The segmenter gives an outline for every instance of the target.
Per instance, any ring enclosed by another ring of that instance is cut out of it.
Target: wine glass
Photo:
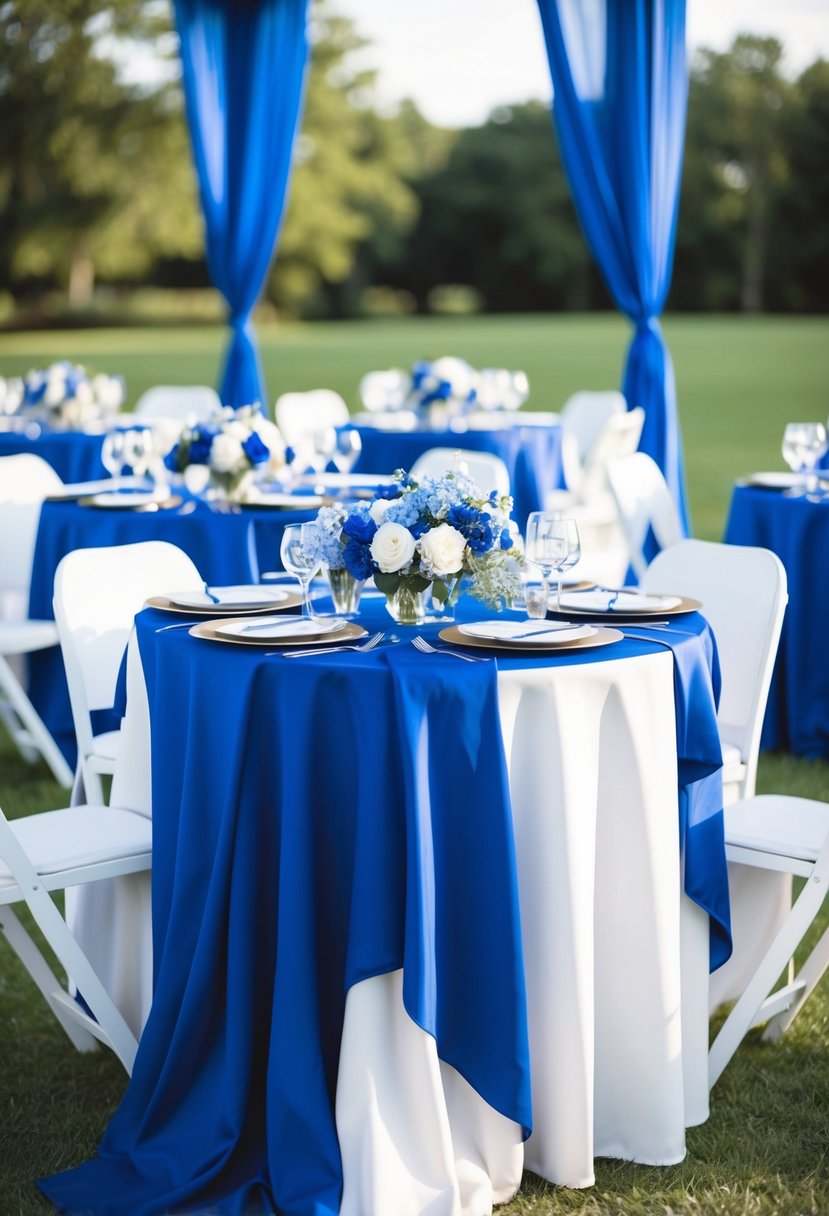
[[[814,496],[818,488],[818,478],[815,470],[818,460],[826,450],[827,442],[826,428],[820,423],[791,423],[786,426],[781,449],[783,457],[793,472],[805,472],[804,487],[795,491],[796,494],[804,493],[808,496]]]
[[[322,475],[334,453],[336,442],[336,430],[332,427],[324,427],[311,432],[308,453],[312,469],[318,476]],[[322,493],[325,487],[321,484],[315,487],[317,493]]]
[[[315,618],[310,603],[309,586],[320,565],[319,559],[311,555],[309,542],[310,538],[308,531],[310,524],[287,525],[283,532],[280,548],[280,554],[284,568],[297,579],[300,584],[302,593],[302,617],[309,620]]]
[[[124,443],[122,456],[123,464],[129,467],[134,475],[141,476],[147,475],[153,462],[154,452],[154,443],[152,430],[148,428],[133,428],[123,432]]]
[[[104,438],[101,450],[101,459],[104,466],[113,478],[120,476],[124,465],[125,443],[125,432],[121,430],[111,430]]]
[[[331,458],[336,467],[341,474],[346,475],[350,473],[362,450],[362,441],[359,431],[352,427],[345,427],[335,431],[335,443]]]
[[[550,575],[555,571],[557,578],[556,611],[561,611],[561,574],[576,564],[581,554],[578,528],[575,520],[562,518],[557,512],[532,512],[528,518],[526,542],[526,557],[542,571],[543,583],[548,592]]]
[[[520,370],[509,372],[509,383],[503,404],[509,411],[516,411],[525,403],[529,396],[529,382],[525,371]]]

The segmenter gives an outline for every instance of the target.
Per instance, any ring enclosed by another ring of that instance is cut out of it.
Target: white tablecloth
[[[410,1021],[402,1006],[399,973],[368,980],[352,989],[347,1000],[336,1109],[344,1172],[343,1216],[482,1216],[517,1190],[524,1166],[555,1183],[572,1187],[592,1185],[595,1156],[611,1156],[651,1164],[676,1164],[685,1154],[685,1127],[707,1119],[708,919],[681,894],[672,655],[662,650],[649,656],[499,673],[499,699],[514,818],[528,1000],[534,1131],[524,1146],[518,1127],[488,1107],[458,1074],[437,1059],[433,1041]],[[75,927],[135,1029],[144,1024],[150,1001],[149,900],[138,896],[132,879],[118,915],[119,890],[99,893],[97,904],[75,908]],[[148,707],[137,646],[132,643],[128,671],[128,705],[112,802],[150,814]],[[134,961],[128,969],[110,963],[126,953]],[[111,902],[105,919],[100,899]]]

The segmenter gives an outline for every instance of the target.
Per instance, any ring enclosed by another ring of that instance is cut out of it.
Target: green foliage
[[[105,46],[117,47],[125,34],[132,43],[157,39],[167,26],[157,4],[128,0],[102,5],[92,0],[8,0],[0,5],[0,212],[0,276],[11,284],[53,279],[68,287],[75,303],[86,303],[96,272],[112,278],[134,278],[146,274],[159,254],[196,255],[200,245],[200,230],[178,91],[163,83],[150,91],[124,85],[114,60],[101,53]]]

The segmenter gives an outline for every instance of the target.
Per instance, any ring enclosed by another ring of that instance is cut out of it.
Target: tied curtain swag
[[[688,520],[673,365],[658,322],[671,281],[686,112],[685,0],[538,0],[554,91],[554,118],[562,158],[583,232],[617,306],[636,326],[628,353],[622,388],[629,407],[643,406],[646,415],[640,448],[655,460],[664,473],[687,532]]]
[[[185,99],[206,234],[206,255],[211,278],[226,300],[232,334],[220,390],[221,402],[235,407],[267,399],[251,317],[270,265],[286,198],[294,137],[300,113],[304,72],[307,57],[306,0],[175,0],[175,15],[180,39]]]

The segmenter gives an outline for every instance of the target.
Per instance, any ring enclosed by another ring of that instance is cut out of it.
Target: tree
[[[94,0],[6,0],[0,7],[0,267],[4,282],[21,284],[54,280],[67,287],[71,304],[88,304],[96,274],[128,279],[145,274],[159,254],[198,254],[201,232],[179,93],[166,79],[151,89],[126,86],[106,47],[117,47],[120,39],[155,42],[169,29],[169,15],[145,0],[120,0],[102,5]]]

